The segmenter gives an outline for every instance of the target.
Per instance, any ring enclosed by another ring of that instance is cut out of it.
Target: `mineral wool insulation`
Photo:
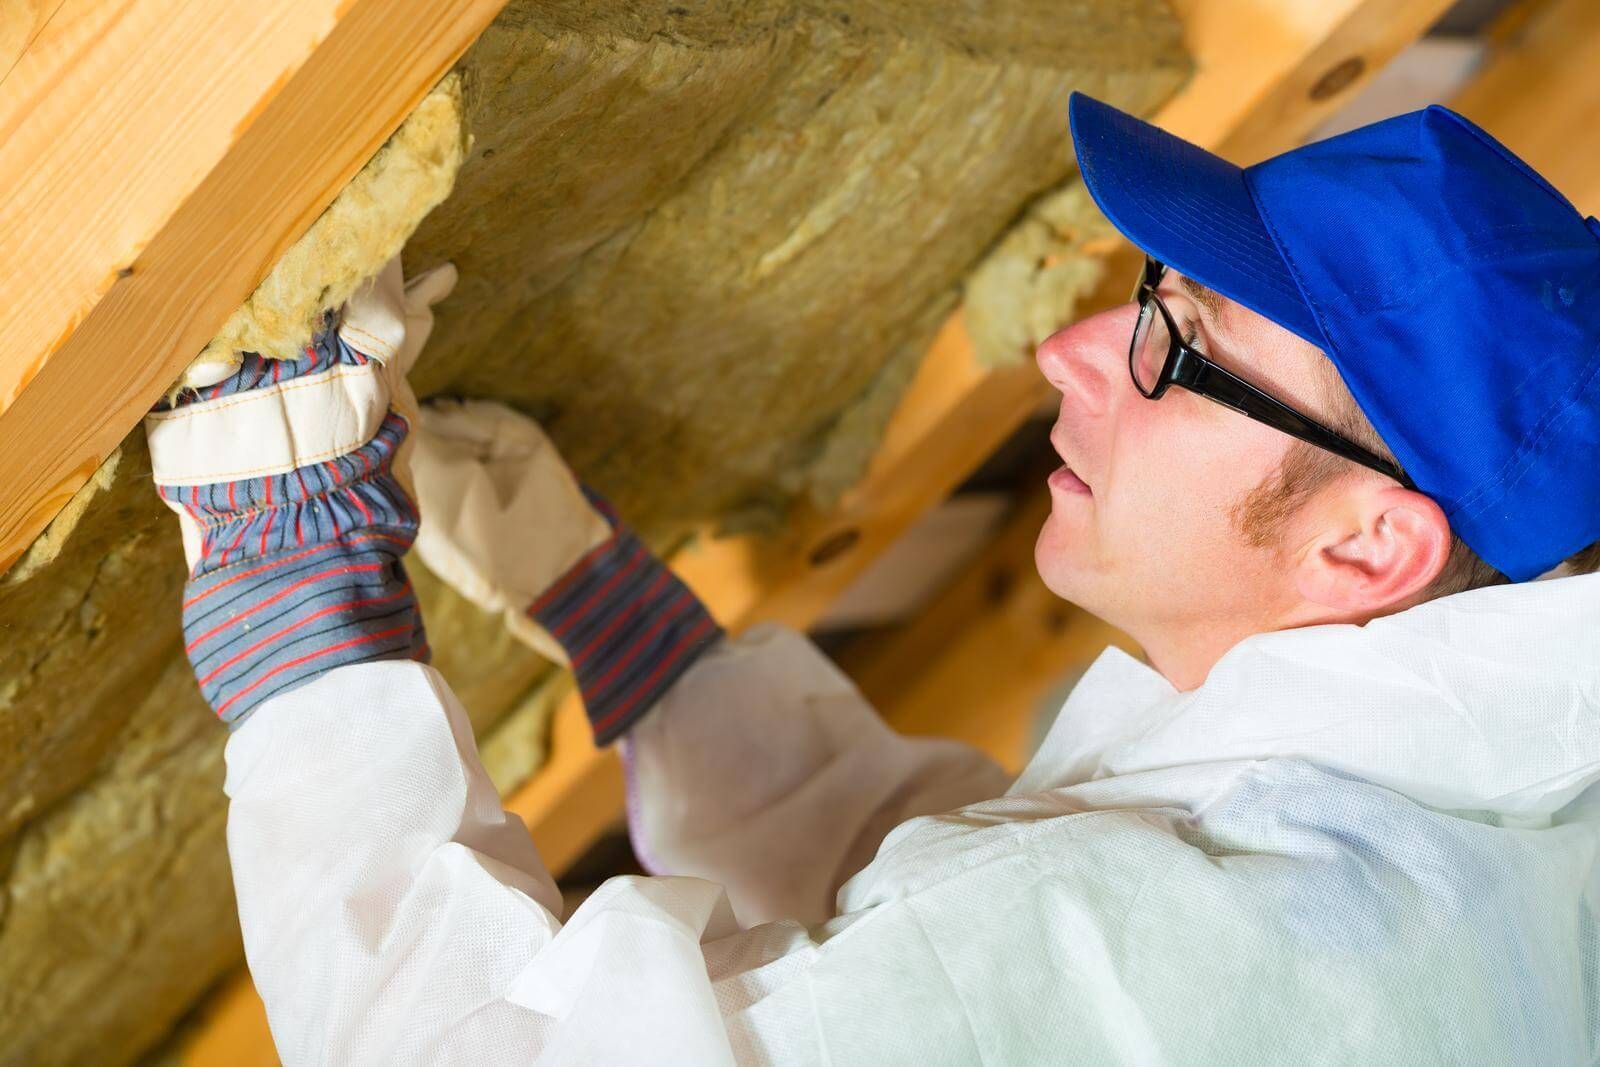
[[[1104,226],[1072,185],[1065,99],[1078,88],[1137,112],[1150,112],[1185,75],[1177,25],[1160,0],[661,0],[515,0],[196,360],[213,368],[241,346],[292,355],[320,307],[334,305],[403,243],[408,273],[452,259],[462,277],[412,378],[421,394],[493,395],[540,417],[577,468],[658,545],[707,520],[773,529],[798,495],[827,500],[859,472],[916,360],[967,284],[967,315],[985,359],[1013,359],[1061,320],[1099,271],[1079,250],[1103,238]],[[222,732],[198,698],[180,645],[177,602],[185,568],[174,522],[152,492],[140,430],[0,586],[0,1065],[130,1061],[167,1041],[176,1021],[242,960],[223,837]],[[508,788],[537,767],[541,718],[554,697],[546,666],[412,562],[440,667],[464,698],[497,781]]]

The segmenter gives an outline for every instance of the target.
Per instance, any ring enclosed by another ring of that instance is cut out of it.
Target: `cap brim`
[[[1139,119],[1076,91],[1069,101],[1069,118],[1079,169],[1091,196],[1110,222],[1137,247],[1181,273],[1273,321],[1326,350],[1327,343],[1253,200],[1242,168]]]

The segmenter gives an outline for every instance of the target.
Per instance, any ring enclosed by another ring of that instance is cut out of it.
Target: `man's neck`
[[[1189,649],[1143,647],[1146,657],[1151,666],[1162,675],[1180,692],[1200,688],[1211,668],[1225,649],[1210,655],[1196,655]]]
[[[1200,688],[1217,661],[1240,642],[1253,635],[1311,626],[1333,624],[1364,625],[1372,616],[1343,617],[1321,606],[1302,602],[1290,608],[1280,610],[1255,621],[1210,619],[1154,633],[1148,641],[1130,629],[1130,633],[1144,650],[1147,661],[1180,692]],[[1411,605],[1396,605],[1396,610]]]
[[[1254,634],[1280,628],[1275,626],[1228,625],[1212,620],[1203,625],[1192,625],[1175,632],[1154,634],[1148,642],[1134,634],[1151,666],[1162,675],[1180,692],[1198,689],[1204,682],[1215,663],[1239,642]]]

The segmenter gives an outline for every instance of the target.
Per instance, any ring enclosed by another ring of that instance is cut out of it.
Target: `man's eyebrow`
[[[1222,305],[1220,295],[1213,290],[1204,286],[1186,275],[1180,275],[1180,283],[1188,293],[1207,313],[1212,322],[1216,323],[1220,316]]]

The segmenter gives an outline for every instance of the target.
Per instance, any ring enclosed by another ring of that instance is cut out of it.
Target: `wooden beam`
[[[1517,23],[1494,45],[1486,66],[1450,105],[1488,130],[1542,174],[1585,214],[1600,215],[1600,149],[1591,133],[1600,122],[1600,12],[1600,5],[1591,0],[1547,0],[1519,8]]]
[[[704,541],[674,558],[673,567],[731,629],[765,618],[806,626],[924,510],[944,497],[1024,419],[1047,390],[1031,365],[990,370],[977,364],[959,312],[944,327],[890,423],[884,442],[864,480],[833,511],[800,515],[786,536],[774,539],[742,538]],[[1442,12],[1450,0],[1174,0],[1197,71],[1193,79],[1156,118],[1158,125],[1243,162],[1291,147]],[[622,816],[621,773],[613,752],[594,749],[576,697],[556,711],[549,760],[530,783],[507,799],[505,807],[523,818],[550,868],[559,874]],[[188,1064],[218,1065],[249,1061],[269,1039],[261,1006],[245,975],[211,1006],[210,1021],[184,1058]],[[938,726],[959,733],[971,724],[947,723]],[[1068,625],[1092,632],[1079,618]],[[906,711],[907,723],[925,721]]]
[[[0,88],[21,57],[65,0],[12,0],[0,6]]]
[[[504,0],[279,0],[271,4],[189,3],[182,0],[28,0],[14,9],[8,0],[0,27],[0,62],[13,59],[0,82],[0,347],[0,573],[8,567],[126,434],[276,262],[492,19]]]
[[[1199,68],[1189,87],[1164,110],[1157,123],[1240,164],[1248,164],[1293,147],[1404,48],[1421,36],[1452,4],[1453,0],[1237,0],[1173,0],[1173,6],[1184,21],[1188,47]]]
[[[179,1059],[182,1064],[210,1067],[279,1067],[280,1062],[270,1032],[263,1005],[246,971],[242,971],[209,997],[205,1005],[203,1019],[182,1046]]]

